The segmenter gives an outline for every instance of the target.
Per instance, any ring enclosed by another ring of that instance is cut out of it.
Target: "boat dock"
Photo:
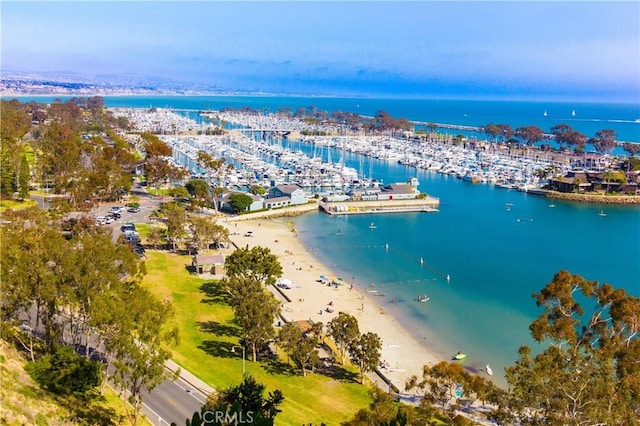
[[[439,198],[427,197],[422,199],[360,201],[324,202],[319,202],[319,208],[329,215],[345,215],[368,214],[408,213],[409,212],[438,212]]]

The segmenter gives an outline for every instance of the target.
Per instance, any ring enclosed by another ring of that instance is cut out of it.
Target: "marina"
[[[205,178],[213,184],[246,188],[255,184],[268,188],[285,183],[298,184],[310,198],[316,195],[330,197],[330,201],[345,201],[353,198],[358,191],[379,190],[384,186],[383,180],[373,176],[371,160],[367,171],[362,160],[367,158],[399,164],[420,170],[454,176],[466,182],[488,184],[505,190],[539,191],[550,175],[563,175],[575,167],[563,157],[536,150],[529,155],[525,152],[513,151],[509,147],[475,139],[458,140],[448,135],[434,133],[422,138],[410,137],[406,134],[372,135],[365,134],[334,136],[303,136],[293,140],[291,132],[319,131],[318,125],[310,125],[293,117],[285,117],[275,114],[252,114],[244,112],[207,112],[208,117],[216,117],[214,122],[225,127],[226,134],[219,135],[205,134],[213,128],[212,122],[199,122],[168,110],[142,111],[138,109],[121,109],[116,112],[123,114],[138,127],[159,132],[160,136],[173,150],[173,161],[188,170],[192,177]],[[199,150],[226,160],[230,167],[214,172],[205,170],[196,160]],[[345,166],[344,158],[347,153],[361,156],[359,167]],[[340,129],[325,128],[326,132]]]

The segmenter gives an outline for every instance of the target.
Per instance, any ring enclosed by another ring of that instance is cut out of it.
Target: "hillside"
[[[7,425],[49,425],[54,426],[85,424],[92,424],[115,425],[124,424],[122,401],[110,390],[105,397],[95,396],[88,402],[81,401],[73,397],[62,397],[41,389],[32,379],[25,370],[26,361],[22,354],[5,341],[0,340],[0,424]]]

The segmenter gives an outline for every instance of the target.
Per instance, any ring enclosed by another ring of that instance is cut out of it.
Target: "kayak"
[[[455,360],[461,360],[465,359],[467,355],[462,353],[458,353],[453,356],[454,361]]]

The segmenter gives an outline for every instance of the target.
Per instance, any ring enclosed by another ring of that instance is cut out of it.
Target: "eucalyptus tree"
[[[241,276],[230,279],[232,286],[232,307],[234,311],[235,320],[240,327],[244,344],[248,344],[251,349],[253,362],[257,361],[257,352],[260,347],[275,336],[275,330],[273,324],[280,309],[280,304],[270,292],[265,289],[260,281],[250,276]]]
[[[4,196],[11,196],[19,187],[18,181],[22,174],[20,172],[21,162],[21,155],[23,151],[21,141],[29,131],[30,127],[30,120],[29,116],[25,110],[25,106],[14,100],[10,101],[0,100],[0,127],[2,130],[0,133],[0,194]]]
[[[218,224],[209,217],[199,216],[193,216],[189,218],[189,227],[191,231],[191,244],[200,251],[208,248],[210,244],[217,243],[221,229],[227,229]]]
[[[190,179],[185,185],[185,187],[195,204],[200,207],[209,207],[211,203],[212,194],[211,193],[209,183],[202,179]]]
[[[496,404],[500,403],[500,397],[504,403],[505,394],[491,382],[479,376],[466,371],[461,363],[457,362],[442,361],[432,366],[427,365],[423,367],[422,377],[412,376],[405,385],[405,390],[417,390],[425,404],[436,406],[452,423],[464,405],[471,405],[478,399],[491,402]]]
[[[382,343],[380,338],[376,333],[368,332],[351,341],[349,348],[349,352],[352,362],[359,367],[361,375],[361,384],[364,384],[365,377],[365,373],[372,371],[379,365],[381,354]]]
[[[174,250],[176,249],[176,244],[183,239],[186,233],[185,228],[187,221],[187,216],[185,211],[175,203],[168,203],[163,206],[163,211],[166,218],[166,234],[168,239],[171,243]]]
[[[42,177],[50,180],[53,184],[55,193],[64,193],[76,177],[82,166],[82,141],[79,133],[75,130],[66,122],[52,122],[44,127],[45,128],[37,147],[40,153],[38,160],[38,165]]]
[[[147,236],[148,243],[152,245],[154,249],[157,249],[157,246],[165,240],[166,236],[166,228],[161,228],[156,226],[151,228]]]
[[[250,278],[255,280],[265,286],[275,284],[276,279],[282,275],[282,267],[279,262],[277,256],[271,253],[270,249],[265,247],[256,246],[251,248],[240,248],[235,250],[232,254],[228,256],[225,262],[225,271],[230,281],[234,278]]]
[[[610,129],[604,129],[596,132],[595,136],[591,141],[594,146],[600,153],[610,155],[616,145],[616,134],[614,130]]]
[[[586,144],[587,138],[585,135],[573,129],[571,126],[561,123],[551,127],[550,130],[556,141],[560,144],[562,148],[569,147],[573,147],[583,149],[585,144]]]
[[[208,172],[207,175],[207,183],[215,188],[212,192],[214,196],[214,209],[217,213],[217,203],[215,198],[221,193],[222,188],[219,187],[220,174],[224,168],[225,160],[221,158],[215,158],[210,154],[202,150],[197,152],[197,163]],[[212,177],[215,177],[215,182],[212,181]]]
[[[310,366],[313,371],[320,361],[319,354],[317,347],[320,341],[320,334],[322,330],[323,324],[319,322],[313,324],[310,330],[304,332],[297,323],[292,322],[288,322],[280,329],[277,340],[297,366],[301,369],[303,376],[306,376],[307,370],[307,366]]]
[[[640,152],[640,143],[636,143],[626,142],[623,145],[623,147],[631,157],[633,157],[637,156]]]
[[[172,307],[169,301],[161,302],[146,289],[139,285],[132,285],[124,288],[120,301],[127,309],[123,312],[123,316],[114,319],[121,330],[108,343],[114,354],[114,363],[115,370],[112,378],[125,402],[125,411],[128,419],[133,426],[137,424],[143,400],[143,395],[151,391],[165,379],[165,363],[169,358],[170,354],[166,348],[167,344],[178,344],[178,337],[176,329],[168,328],[168,322],[172,315]]]
[[[537,424],[543,420],[550,424],[565,424],[569,425],[592,424],[622,425],[635,424],[640,416],[640,317],[640,298],[629,295],[622,289],[616,289],[610,285],[587,280],[567,271],[559,271],[542,290],[534,295],[536,303],[545,310],[529,327],[533,340],[546,345],[545,349],[534,355],[528,346],[520,347],[518,362],[506,369],[506,378],[511,390],[512,408],[524,424]]]
[[[541,129],[536,126],[531,125],[529,126],[524,126],[520,127],[515,130],[515,136],[521,140],[528,146],[533,146],[537,142],[544,138],[544,133]]]
[[[503,141],[508,140],[513,137],[514,133],[514,131],[511,126],[512,125],[506,124],[497,124],[497,125],[501,132],[500,140]]]
[[[348,348],[353,341],[359,337],[360,333],[357,320],[355,317],[350,314],[344,312],[340,312],[335,318],[328,322],[327,326],[328,332],[340,349],[340,358],[341,364],[344,364],[344,357]]]
[[[502,133],[501,129],[497,125],[493,123],[489,123],[489,124],[482,126],[482,131],[490,138],[495,142],[497,141],[497,137],[502,134]]]

